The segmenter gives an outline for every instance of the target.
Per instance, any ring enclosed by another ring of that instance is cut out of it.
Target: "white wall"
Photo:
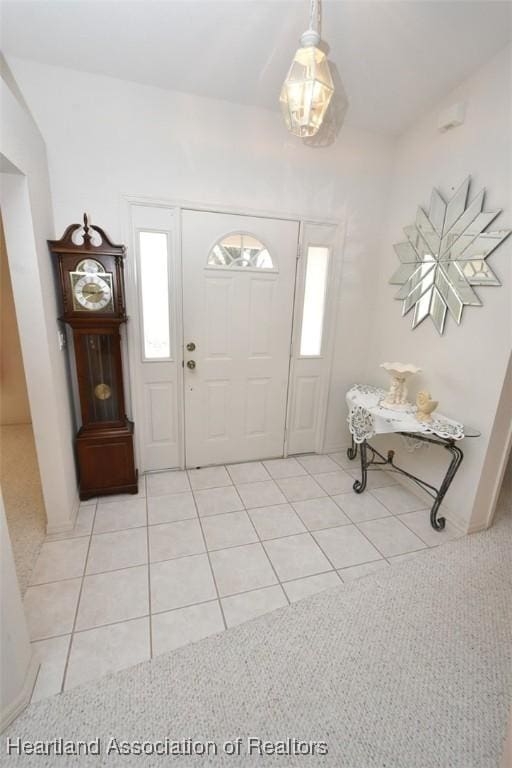
[[[132,195],[283,214],[288,213],[341,220],[346,228],[343,283],[338,310],[336,352],[330,395],[326,447],[334,449],[346,441],[344,391],[363,376],[371,318],[368,309],[368,298],[375,286],[374,255],[383,213],[382,202],[387,193],[393,142],[387,138],[345,127],[334,147],[310,149],[287,133],[279,113],[231,104],[13,58],[8,60],[46,141],[52,187],[56,229],[59,236],[70,222],[79,221],[84,210],[118,242],[124,239],[122,195]]]
[[[465,528],[476,529],[486,521],[491,497],[487,493],[487,506],[480,497],[479,509],[473,508],[479,482],[489,482],[489,478],[480,478],[511,348],[512,332],[512,236],[489,257],[490,264],[503,283],[502,287],[476,288],[484,307],[464,309],[461,326],[448,317],[444,336],[440,337],[428,317],[415,331],[411,330],[411,316],[401,318],[401,303],[393,298],[397,288],[387,282],[398,263],[391,244],[405,239],[401,228],[414,222],[417,205],[428,207],[432,185],[447,198],[470,173],[472,177],[472,196],[486,187],[485,210],[504,210],[491,228],[512,228],[512,164],[511,159],[512,115],[511,48],[508,47],[439,104],[398,141],[386,225],[378,254],[379,272],[373,343],[367,366],[367,379],[387,384],[386,374],[378,369],[379,362],[390,360],[412,361],[423,369],[423,373],[412,381],[413,394],[424,387],[440,402],[440,411],[480,430],[482,438],[462,442],[465,459],[446,500],[452,516]],[[446,467],[447,456],[435,448],[409,455],[398,442],[399,457],[410,469],[425,473],[432,481],[437,480]],[[444,134],[437,130],[437,113],[448,105],[461,100],[467,104],[465,124]],[[489,469],[498,474],[499,466]]]
[[[37,672],[38,664],[31,647],[14,561],[1,492],[0,490],[0,582],[2,587],[0,597],[0,679],[1,683],[0,700],[0,732],[19,714],[29,701]]]
[[[8,70],[3,66],[1,79],[2,129],[0,152],[10,173],[2,173],[1,200],[5,238],[29,398],[37,453],[49,530],[55,531],[71,527],[78,505],[76,475],[73,454],[73,437],[69,391],[67,383],[65,354],[59,350],[57,340],[57,308],[53,269],[45,239],[54,237],[48,169],[44,142],[31,116],[19,98]]]

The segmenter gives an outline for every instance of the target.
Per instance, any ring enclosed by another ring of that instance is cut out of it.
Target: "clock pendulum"
[[[81,426],[75,438],[80,484],[80,499],[86,499],[95,496],[124,493],[137,493],[137,471],[135,467],[133,443],[134,424],[125,415],[120,333],[120,326],[127,321],[124,296],[123,265],[126,247],[114,244],[100,227],[90,225],[85,214],[83,224],[71,224],[60,240],[48,241],[50,251],[57,261],[63,309],[61,319],[71,327],[73,334],[73,343],[79,394]],[[81,230],[82,242],[76,243],[73,236]],[[98,244],[94,243],[90,230],[94,231]]]
[[[96,397],[100,400],[108,400],[111,396],[111,388],[107,384],[103,383],[98,384],[94,389],[94,393]]]
[[[99,377],[100,383],[96,384],[93,391],[95,398],[101,402],[108,400],[111,396],[112,392],[111,387],[105,383],[105,379],[103,361],[100,350],[98,350],[94,339],[90,339],[90,346],[97,354],[99,373]]]

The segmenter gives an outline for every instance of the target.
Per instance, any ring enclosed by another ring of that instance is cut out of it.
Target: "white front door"
[[[293,302],[299,230],[299,222],[186,210],[182,214],[185,437],[186,465],[190,467],[283,456],[293,310]]]

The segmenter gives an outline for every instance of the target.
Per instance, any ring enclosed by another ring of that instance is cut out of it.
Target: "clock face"
[[[112,277],[110,273],[101,272],[91,270],[90,265],[83,262],[78,267],[84,266],[84,271],[71,272],[71,276],[74,310],[101,311],[113,309],[112,282]]]

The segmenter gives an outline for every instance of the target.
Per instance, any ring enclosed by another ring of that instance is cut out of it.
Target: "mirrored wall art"
[[[470,177],[468,177],[447,203],[437,190],[433,188],[428,216],[419,206],[415,223],[403,229],[407,240],[393,246],[401,264],[388,282],[401,286],[395,297],[403,302],[403,316],[413,310],[412,328],[416,327],[429,315],[440,335],[444,331],[447,312],[460,325],[464,306],[481,306],[481,301],[472,286],[501,286],[500,282],[485,259],[502,243],[512,230],[508,229],[487,231],[487,227],[502,211],[483,212],[484,190],[470,201],[469,197]]]

